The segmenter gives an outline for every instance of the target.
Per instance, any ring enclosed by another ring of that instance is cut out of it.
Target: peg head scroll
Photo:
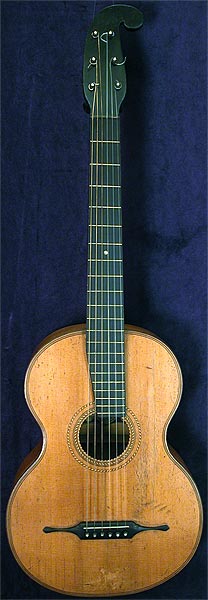
[[[96,15],[87,35],[84,57],[83,78],[84,93],[90,108],[91,115],[101,117],[118,116],[121,104],[126,94],[126,78],[125,65],[126,59],[122,54],[119,28],[122,22],[127,29],[138,29],[143,23],[143,15],[138,9],[132,6],[124,5],[107,6]]]

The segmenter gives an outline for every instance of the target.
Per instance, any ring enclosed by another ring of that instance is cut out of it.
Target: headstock
[[[125,5],[107,6],[96,15],[87,35],[84,57],[83,78],[84,94],[89,105],[91,114],[95,116],[118,116],[121,104],[126,94],[126,87],[125,58],[123,58],[120,39],[119,28],[122,23],[129,29],[138,29],[143,23],[143,15],[138,9],[132,6]]]

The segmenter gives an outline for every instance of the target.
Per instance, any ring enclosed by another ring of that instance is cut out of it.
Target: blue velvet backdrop
[[[37,443],[41,433],[24,400],[23,391],[24,374],[33,351],[42,338],[57,328],[86,321],[86,281],[89,133],[89,117],[83,109],[82,84],[82,61],[86,33],[95,12],[110,2],[78,1],[2,2],[3,40],[3,148],[4,152],[3,203],[3,272],[4,278],[3,301],[3,513],[12,488],[15,472],[23,458]],[[206,128],[205,99],[206,73],[206,2],[199,1],[130,2],[144,12],[144,27],[136,32],[123,32],[123,46],[127,61],[128,92],[121,114],[125,301],[126,322],[142,326],[156,332],[174,351],[181,365],[184,378],[183,398],[169,429],[169,440],[187,462],[204,500],[206,463],[205,388],[206,252],[205,248],[206,196],[205,186],[206,160],[205,137]],[[197,552],[187,567],[176,577],[159,587],[137,596],[142,598],[181,599],[206,598],[204,537]],[[49,599],[62,596],[40,586],[28,578],[15,562],[3,533],[3,581],[2,598]]]

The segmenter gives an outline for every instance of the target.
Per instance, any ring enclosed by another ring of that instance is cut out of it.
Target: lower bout
[[[180,536],[179,530],[173,524],[168,531],[146,531],[138,534],[130,540],[80,540],[74,534],[63,533],[43,534],[35,539],[22,541],[20,554],[15,556],[20,565],[29,576],[42,585],[61,593],[80,596],[105,596],[131,594],[159,585],[178,573],[189,561],[195,550],[197,531],[195,541],[189,537],[188,532]]]

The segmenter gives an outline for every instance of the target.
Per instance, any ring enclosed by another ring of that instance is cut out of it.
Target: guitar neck
[[[89,202],[88,254],[87,325],[87,351],[89,368],[95,400],[97,416],[105,418],[112,417],[119,417],[125,414],[124,345],[124,314],[123,281],[122,226],[121,195],[120,144],[119,117],[91,117]]]

